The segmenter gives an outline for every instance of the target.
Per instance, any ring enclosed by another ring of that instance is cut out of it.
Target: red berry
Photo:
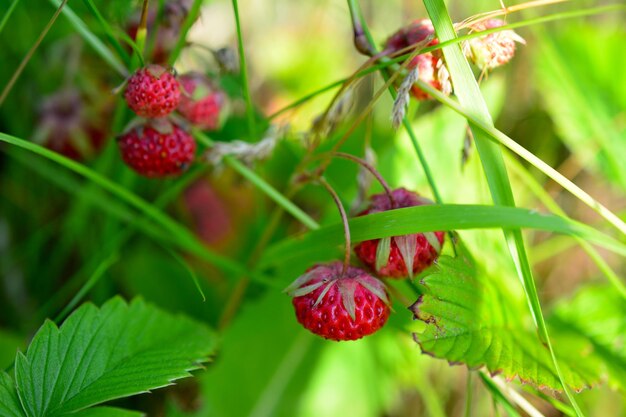
[[[189,134],[178,126],[167,122],[167,126],[157,127],[146,125],[135,128],[120,137],[118,143],[122,158],[127,165],[138,173],[148,177],[162,177],[181,174],[193,160],[197,144]]]
[[[180,85],[172,73],[172,71],[160,66],[154,65],[149,66],[138,70],[129,78],[124,96],[129,107],[139,116],[149,118],[156,118],[165,116],[173,111],[178,106],[181,94],[180,89]]]
[[[188,73],[180,77],[180,82],[185,92],[181,98],[178,110],[181,115],[191,123],[205,130],[214,130],[218,128],[220,119],[220,113],[224,105],[225,99],[224,93],[220,90],[207,78],[201,74],[197,73]]]
[[[435,33],[434,28],[430,20],[426,19],[419,19],[402,28],[390,36],[385,43],[385,50],[393,54],[411,46],[417,46],[421,48],[438,44],[438,40],[434,37]],[[447,70],[440,53],[436,52],[428,52],[416,56],[408,65],[408,69],[418,68],[419,79],[430,84],[435,88],[447,95],[451,92],[452,88]],[[429,95],[414,85],[411,91],[413,96],[418,100],[424,100],[429,99]],[[402,53],[408,53],[412,51],[408,50]]]
[[[390,313],[388,296],[383,283],[360,268],[354,267],[348,267],[346,273],[342,276],[343,263],[339,262],[316,265],[309,270],[286,289],[287,293],[293,297],[293,302],[298,322],[312,332],[325,338],[338,341],[345,340],[356,340],[375,332],[385,324]]]
[[[444,232],[428,232],[410,235],[364,241],[358,244],[354,249],[356,254],[362,262],[374,270],[380,277],[395,278],[405,278],[421,272],[433,263],[437,258],[444,240]],[[431,203],[427,199],[421,198],[415,193],[402,188],[391,191],[395,202],[395,207],[393,207],[386,193],[378,194],[371,197],[371,205],[359,215],[363,215],[385,211],[393,209],[417,206]],[[407,269],[406,259],[408,259],[409,269]]]

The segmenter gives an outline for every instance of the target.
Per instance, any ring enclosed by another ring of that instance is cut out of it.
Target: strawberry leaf
[[[0,417],[25,417],[25,415],[20,404],[16,389],[15,384],[11,377],[6,372],[0,372]]]
[[[549,352],[539,340],[526,310],[511,296],[487,277],[478,273],[474,265],[464,259],[441,256],[433,273],[421,280],[426,291],[411,308],[416,318],[427,324],[424,332],[413,335],[423,352],[453,363],[462,363],[471,368],[485,367],[492,373],[501,373],[508,379],[518,378],[541,388],[562,389]],[[565,381],[572,388],[578,390],[590,387],[601,381],[601,361],[595,356],[584,355],[585,337],[578,333],[565,334],[554,327],[551,332],[558,348],[557,355]]]
[[[144,392],[171,384],[174,380],[190,376],[189,371],[200,368],[214,349],[215,335],[205,326],[185,317],[168,314],[138,299],[129,304],[117,297],[105,303],[99,310],[93,304],[87,303],[74,312],[60,328],[48,320],[38,331],[25,354],[19,352],[14,366],[19,397],[27,416],[62,416],[103,402]]]

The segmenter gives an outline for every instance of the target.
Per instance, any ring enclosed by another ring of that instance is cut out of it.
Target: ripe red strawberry
[[[180,82],[184,90],[179,105],[178,110],[181,115],[191,123],[204,130],[214,130],[218,128],[220,120],[220,114],[225,102],[225,94],[220,90],[206,77],[199,73],[188,73],[180,76]]]
[[[124,96],[129,107],[139,116],[149,118],[157,118],[165,116],[173,111],[178,106],[181,94],[180,90],[180,86],[173,74],[173,71],[157,65],[150,65],[136,71],[129,79]]]
[[[362,262],[374,270],[380,277],[395,278],[404,278],[421,272],[433,263],[439,255],[444,239],[444,232],[428,232],[417,234],[370,240],[359,243],[354,249],[356,254]],[[404,188],[392,190],[392,195],[396,204],[393,208],[386,193],[379,194],[372,196],[370,206],[358,215],[363,215],[385,211],[397,208],[402,208],[430,204],[431,202]]]
[[[429,19],[418,19],[407,26],[402,28],[390,36],[385,43],[385,50],[391,53],[398,52],[413,45],[416,45],[421,48],[438,44],[433,25]],[[436,52],[429,52],[418,55],[412,59],[408,66],[409,69],[418,68],[418,73],[419,79],[431,85],[448,96],[452,90],[449,74],[440,53]],[[411,91],[412,95],[418,100],[424,100],[429,99],[429,95],[414,85]],[[408,50],[402,53],[408,53],[412,50]]]
[[[472,39],[464,45],[464,51],[466,56],[482,70],[489,70],[505,64],[511,60],[515,54],[516,42],[524,44],[525,40],[518,35],[512,30],[505,30]],[[474,32],[478,32],[503,26],[505,22],[499,19],[490,19],[474,24],[469,28]]]
[[[191,135],[178,126],[169,122],[166,122],[158,126],[148,124],[134,128],[120,137],[118,143],[122,158],[127,165],[138,173],[148,177],[161,177],[177,175],[183,172],[193,160],[196,148],[196,144]]]
[[[337,261],[312,267],[285,290],[292,297],[297,319],[303,326],[312,332],[325,338],[338,341],[345,340],[356,340],[375,332],[385,324],[390,313],[388,296],[383,283],[360,268],[354,267],[348,267],[346,273],[342,276],[343,263]]]

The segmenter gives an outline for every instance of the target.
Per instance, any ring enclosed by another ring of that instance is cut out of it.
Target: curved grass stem
[[[68,0],[63,0],[33,45],[24,57],[8,82],[0,95],[0,108],[2,105],[5,100],[30,60],[55,22],[57,20]]]

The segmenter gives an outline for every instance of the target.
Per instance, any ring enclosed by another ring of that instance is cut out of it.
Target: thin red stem
[[[369,171],[377,180],[383,188],[389,199],[392,209],[396,207],[396,203],[392,193],[392,191],[388,184],[381,175],[373,166],[363,159],[353,155],[347,153],[341,152],[335,152],[334,155],[341,158],[353,161],[360,165]]]
[[[344,276],[347,271],[348,267],[350,263],[351,251],[351,241],[350,232],[347,214],[339,197],[335,190],[329,184],[324,177],[319,177],[317,180],[329,193],[333,199],[339,211],[341,216],[344,229],[345,247],[345,253],[343,266],[341,276]]]

